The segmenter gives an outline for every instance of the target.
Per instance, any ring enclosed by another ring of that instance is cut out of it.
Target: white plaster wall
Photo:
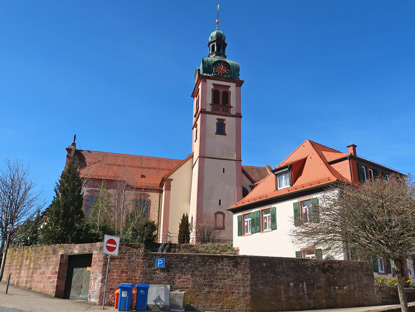
[[[191,238],[193,239],[195,234],[195,230],[194,225],[196,221],[197,215],[197,200],[198,190],[199,168],[199,164],[200,164],[198,160],[197,159],[192,171],[191,186],[190,200],[189,215],[189,221],[190,223],[192,219],[193,221],[193,227],[189,230],[191,230]],[[196,157],[194,156],[193,155],[193,159]],[[192,162],[193,163],[194,159]]]
[[[188,161],[172,174],[169,178],[172,179],[171,186],[170,208],[169,221],[169,231],[172,238],[172,242],[176,243],[178,235],[179,228],[179,224],[182,216],[185,213],[189,214],[190,210],[190,198],[192,175],[192,159],[189,159]],[[189,217],[189,223],[190,221],[190,215]]]
[[[320,200],[323,193],[319,191],[319,193],[277,203],[277,204],[263,206],[259,208],[236,213],[233,216],[233,241],[234,247],[238,247],[241,255],[275,256],[282,257],[295,257],[295,252],[300,250],[306,246],[298,246],[293,243],[290,232],[294,227],[294,222],[293,203],[307,199],[311,197],[316,197]],[[265,232],[255,233],[250,235],[238,236],[238,222],[237,217],[240,215],[271,207],[276,207],[277,221],[277,229]],[[335,255],[338,260],[341,255]],[[314,246],[317,248],[321,248],[321,246]],[[323,258],[325,255],[324,250],[323,252]]]

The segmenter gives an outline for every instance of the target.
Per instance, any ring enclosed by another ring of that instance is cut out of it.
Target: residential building
[[[228,209],[233,212],[234,231],[233,236],[234,247],[238,247],[241,255],[248,255],[326,259],[345,259],[345,255],[327,252],[320,246],[308,246],[301,248],[293,242],[292,231],[295,226],[307,226],[319,222],[318,205],[329,188],[341,182],[357,185],[366,180],[399,172],[359,156],[356,151],[356,145],[352,144],[348,146],[348,151],[344,153],[312,141],[306,140],[296,149],[280,164],[271,171],[249,194]],[[374,271],[385,276],[392,273],[390,261],[380,258],[374,261]],[[408,261],[406,269],[409,275],[414,276],[413,261]]]

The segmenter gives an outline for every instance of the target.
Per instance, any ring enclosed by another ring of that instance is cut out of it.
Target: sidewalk
[[[11,285],[9,287],[7,296],[5,293],[6,285],[4,282],[0,282],[0,312],[63,312],[86,311],[103,311],[101,306],[88,303],[84,301],[61,299],[38,293]],[[106,306],[104,311],[118,311],[112,307]]]
[[[22,288],[11,285],[9,286],[8,295],[5,294],[6,285],[4,282],[0,282],[0,312],[64,312],[87,311],[118,311],[112,307],[105,306],[105,310],[102,310],[102,306],[91,304],[84,301],[61,299],[42,294]],[[303,312],[400,312],[400,307],[397,305],[390,305],[386,306],[359,307],[331,309],[300,311]],[[415,302],[410,304],[410,311],[415,311]]]

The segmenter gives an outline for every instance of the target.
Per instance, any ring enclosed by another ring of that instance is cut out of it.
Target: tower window
[[[222,92],[222,105],[228,105],[229,103],[229,96],[227,91],[223,91],[225,92]]]
[[[221,205],[221,199],[219,199],[219,205]]]
[[[213,104],[220,104],[220,94],[219,90],[214,90],[213,93]]]
[[[221,230],[225,229],[225,215],[224,213],[219,211],[220,212],[216,212],[214,216],[215,220],[215,225],[216,229]]]
[[[223,119],[217,119],[216,128],[216,134],[221,135],[226,135],[226,127],[225,120]]]

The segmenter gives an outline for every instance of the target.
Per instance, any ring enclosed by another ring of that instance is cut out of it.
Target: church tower
[[[218,27],[210,34],[208,46],[209,50],[208,57],[203,58],[200,67],[196,69],[194,90],[192,94],[193,102],[192,148],[193,154],[191,195],[189,216],[192,228],[192,240],[196,240],[196,227],[203,225],[212,225],[221,230],[219,240],[224,241],[232,240],[232,213],[226,209],[242,198],[241,136],[241,88],[243,81],[239,79],[240,65],[236,62],[231,61],[226,58],[226,36]]]

